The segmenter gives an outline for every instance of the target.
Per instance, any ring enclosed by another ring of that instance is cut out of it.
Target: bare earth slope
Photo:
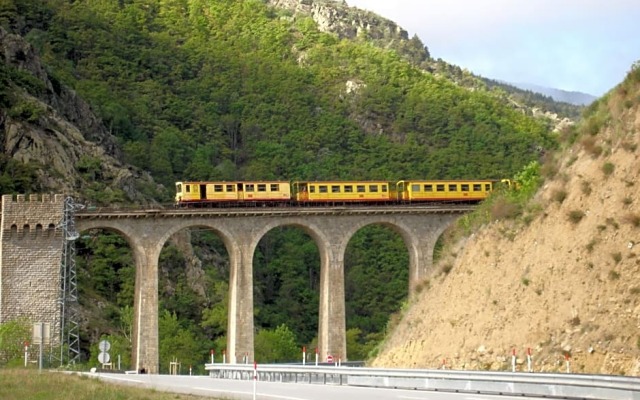
[[[640,375],[640,181],[640,150],[640,85],[636,82],[615,88],[602,102],[598,117],[607,122],[593,132],[582,137],[558,158],[559,172],[545,183],[533,202],[540,206],[531,221],[513,220],[493,222],[460,244],[455,259],[443,261],[453,266],[448,274],[436,266],[434,275],[404,316],[373,362],[374,366],[412,368],[441,368],[444,359],[447,368],[482,370],[511,370],[511,352],[516,348],[519,370],[525,369],[526,349],[531,348],[535,371],[566,371],[565,355],[569,355],[571,372]]]

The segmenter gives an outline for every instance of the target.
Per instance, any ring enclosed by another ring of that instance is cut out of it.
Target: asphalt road
[[[455,393],[375,388],[329,385],[264,382],[257,381],[255,385],[255,400],[336,400],[345,399],[354,400],[358,399],[377,400],[508,400],[523,399],[523,397]],[[254,381],[215,379],[208,376],[143,375],[131,375],[104,373],[89,373],[85,375],[115,383],[155,389],[155,390],[204,396],[219,399],[227,399],[250,400],[254,399]]]

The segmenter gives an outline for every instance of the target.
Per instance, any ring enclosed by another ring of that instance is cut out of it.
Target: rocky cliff
[[[407,31],[402,28],[394,22],[384,18],[374,13],[348,6],[347,2],[343,0],[267,0],[268,4],[278,8],[287,10],[296,15],[310,16],[316,23],[320,31],[335,34],[340,38],[351,39],[361,38],[369,40],[381,47],[397,50],[415,64],[419,64],[429,58],[429,51],[417,37],[409,39]]]
[[[91,107],[72,90],[61,84],[48,73],[31,45],[18,35],[10,34],[0,27],[0,60],[9,90],[5,87],[4,104],[0,109],[0,150],[5,156],[23,163],[32,163],[39,166],[37,173],[40,185],[44,190],[59,193],[78,195],[96,181],[105,183],[108,191],[114,193],[112,200],[144,202],[148,201],[138,188],[142,185],[154,185],[152,179],[146,174],[122,163],[116,140],[106,129],[99,118],[92,112]]]

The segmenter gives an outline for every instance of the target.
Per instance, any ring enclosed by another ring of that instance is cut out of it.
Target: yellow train
[[[176,182],[176,193],[175,200],[177,206],[215,206],[220,207],[262,205],[328,205],[351,204],[402,204],[432,202],[456,202],[475,203],[484,200],[496,187],[501,182],[511,185],[509,180],[404,180],[392,182],[382,180],[360,181],[292,181],[273,181],[226,181],[212,182],[190,181]]]

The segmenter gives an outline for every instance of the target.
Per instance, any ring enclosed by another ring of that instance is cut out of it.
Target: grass
[[[40,373],[34,369],[14,369],[0,368],[0,400],[22,400],[26,399],[49,400],[126,400],[130,399],[143,400],[201,400],[206,398],[202,397],[156,391],[152,389],[142,389],[106,383],[89,377],[56,372],[44,371]]]

